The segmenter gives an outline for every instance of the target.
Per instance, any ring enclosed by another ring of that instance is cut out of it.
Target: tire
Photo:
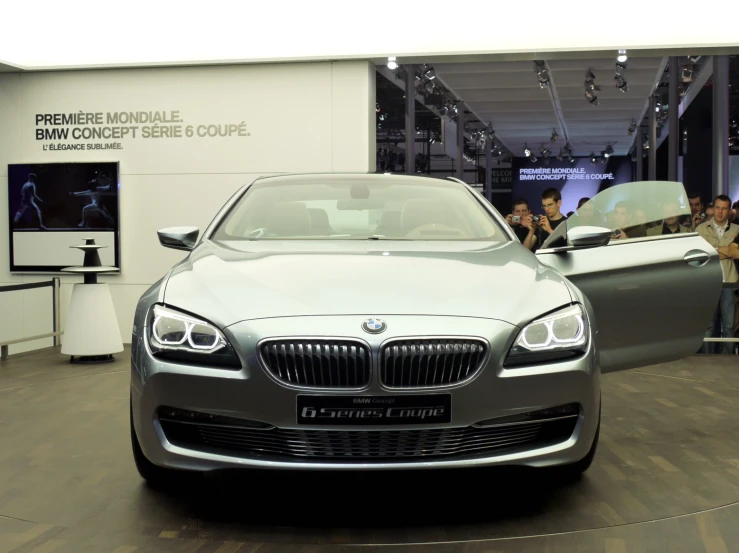
[[[130,431],[132,451],[135,464],[140,476],[153,488],[164,490],[168,490],[181,483],[189,471],[183,471],[161,467],[148,460],[141,449],[135,430],[133,422],[132,407],[132,402],[130,405]]]

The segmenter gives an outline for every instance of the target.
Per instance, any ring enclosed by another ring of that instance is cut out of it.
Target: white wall
[[[134,306],[142,293],[184,255],[158,245],[156,229],[176,225],[206,226],[217,210],[238,188],[261,175],[279,172],[375,171],[375,71],[369,61],[294,64],[0,74],[0,284],[49,279],[49,275],[13,275],[9,274],[8,245],[7,164],[64,161],[120,161],[121,274],[100,277],[110,285],[124,342],[129,342]],[[183,125],[246,123],[249,136],[144,139],[140,136],[118,140],[124,148],[110,151],[43,151],[44,141],[36,141],[36,113],[151,111],[179,111]],[[0,341],[51,331],[50,290],[0,293]],[[77,276],[62,276],[62,324],[73,283],[81,281]],[[11,353],[52,344],[46,340],[11,347]]]

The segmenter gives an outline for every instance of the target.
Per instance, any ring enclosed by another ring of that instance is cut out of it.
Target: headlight
[[[505,363],[506,366],[538,363],[553,361],[579,355],[588,349],[589,331],[587,319],[581,305],[576,304],[535,320],[523,328],[510,351]]]
[[[230,368],[241,368],[241,364],[235,352],[222,332],[215,326],[205,321],[160,305],[154,305],[149,314],[147,329],[149,345],[152,352],[155,356],[179,362],[201,365],[212,365]]]

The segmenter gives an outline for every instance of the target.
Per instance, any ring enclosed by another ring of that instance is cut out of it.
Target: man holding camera
[[[506,220],[511,226],[522,244],[529,250],[533,250],[537,240],[535,232],[535,227],[528,203],[525,199],[519,199],[514,202],[512,208],[512,213],[507,216]]]
[[[698,225],[699,225],[706,221],[706,215],[704,211],[704,206],[700,195],[691,193],[687,195],[691,212],[690,219],[690,230],[695,231]],[[688,224],[686,221],[684,224]]]
[[[731,245],[739,235],[739,226],[728,221],[731,204],[730,197],[723,195],[718,195],[714,202],[714,214],[712,219],[699,225],[696,229],[699,235],[718,251],[723,275],[723,283],[733,283],[739,281],[739,274],[731,256]],[[712,337],[716,322],[719,320],[722,328],[721,336],[725,338],[732,338],[734,333],[735,303],[734,289],[724,288],[721,293],[719,304],[706,332],[706,337]],[[721,349],[725,353],[731,353],[732,349],[730,343],[725,343]],[[713,348],[707,343],[703,349],[708,352],[715,352],[717,348]]]
[[[561,212],[562,199],[560,191],[555,188],[548,188],[542,194],[542,208],[547,216],[540,217],[538,221],[537,238],[537,243],[541,245],[548,239],[557,227],[567,219]]]

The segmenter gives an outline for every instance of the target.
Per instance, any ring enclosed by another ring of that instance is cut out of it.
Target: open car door
[[[593,306],[601,371],[605,373],[680,359],[697,352],[719,301],[723,279],[717,251],[687,225],[673,234],[674,224],[689,221],[690,212],[684,187],[679,182],[648,181],[622,184],[604,190],[591,199],[555,230],[536,253],[540,261],[556,269],[577,286]],[[576,247],[572,229],[585,226],[606,228],[615,232],[607,244],[596,247]]]

